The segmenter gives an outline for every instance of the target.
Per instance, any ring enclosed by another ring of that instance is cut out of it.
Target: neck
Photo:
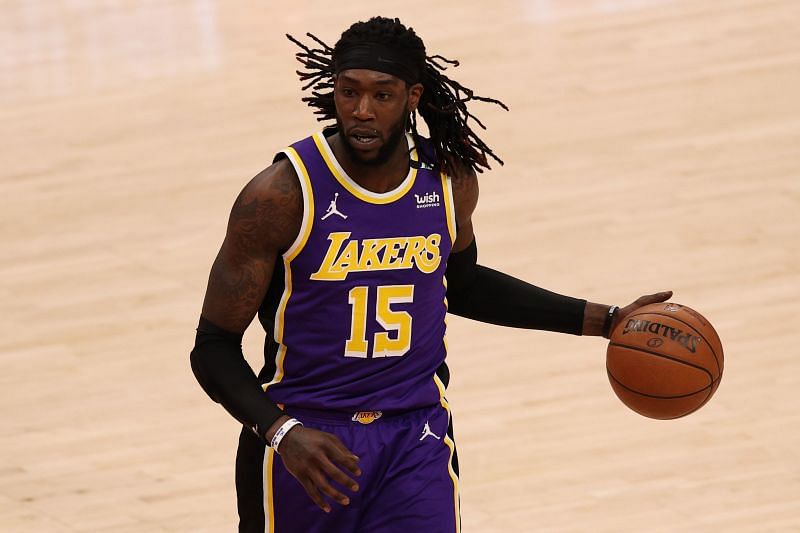
[[[357,183],[366,189],[376,193],[385,193],[398,187],[406,177],[408,173],[410,159],[408,145],[404,136],[385,162],[378,164],[370,164],[362,162],[352,156],[343,143],[347,142],[339,132],[327,139],[337,160],[348,175]]]

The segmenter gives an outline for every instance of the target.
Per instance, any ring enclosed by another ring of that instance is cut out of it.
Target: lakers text
[[[429,274],[435,271],[441,262],[440,248],[441,235],[436,233],[426,236],[416,236],[368,239],[359,240],[350,238],[351,232],[333,232],[328,235],[329,247],[318,271],[309,276],[312,280],[335,281],[345,280],[349,273],[371,271],[409,269],[415,266],[423,273]]]

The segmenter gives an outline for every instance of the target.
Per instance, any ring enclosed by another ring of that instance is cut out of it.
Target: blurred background
[[[666,422],[642,418],[620,404],[607,383],[604,340],[495,327],[449,318],[450,390],[461,470],[463,532],[596,531],[800,531],[800,367],[796,319],[800,294],[800,3],[790,0],[499,0],[489,3],[445,1],[260,2],[201,0],[6,0],[0,3],[0,470],[0,531],[231,531],[236,523],[233,466],[239,427],[194,381],[188,361],[210,266],[224,235],[228,212],[240,188],[285,146],[321,128],[301,99],[293,46],[283,35],[313,33],[332,45],[351,23],[377,14],[399,17],[422,36],[429,51],[462,61],[449,74],[477,92],[506,102],[511,112],[477,102],[470,108],[488,127],[483,138],[507,163],[480,176],[481,198],[474,220],[482,263],[556,291],[602,303],[625,305],[642,294],[667,289],[711,320],[722,338],[727,360],[721,386],[709,404],[688,418]],[[245,355],[257,371],[263,363],[263,331],[254,323],[245,337]]]

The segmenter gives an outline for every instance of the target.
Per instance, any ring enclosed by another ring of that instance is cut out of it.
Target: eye
[[[350,97],[354,95],[355,93],[353,89],[349,87],[344,87],[339,91],[342,95],[346,97]]]
[[[384,92],[379,92],[376,96],[377,100],[381,101],[385,101],[390,99],[392,95],[390,94],[392,93]]]

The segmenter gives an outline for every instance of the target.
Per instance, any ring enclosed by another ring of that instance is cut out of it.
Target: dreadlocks
[[[313,108],[320,121],[335,120],[336,112],[333,91],[337,60],[346,49],[361,45],[380,45],[396,49],[402,53],[420,75],[419,81],[424,89],[417,109],[427,126],[440,168],[446,168],[453,156],[467,167],[478,172],[490,168],[487,155],[502,165],[503,161],[478,137],[468,123],[470,119],[485,130],[485,125],[467,110],[467,102],[475,100],[497,104],[508,111],[507,106],[498,100],[475,95],[472,90],[451,79],[443,73],[450,66],[458,66],[458,62],[439,55],[427,56],[424,43],[411,28],[407,28],[396,18],[374,17],[366,22],[357,22],[344,32],[333,49],[313,34],[305,34],[317,44],[308,47],[287,33],[287,37],[302,49],[295,56],[305,69],[297,72],[304,85],[303,90],[311,89],[311,95],[301,99]],[[410,116],[408,129],[417,137],[417,111]]]

